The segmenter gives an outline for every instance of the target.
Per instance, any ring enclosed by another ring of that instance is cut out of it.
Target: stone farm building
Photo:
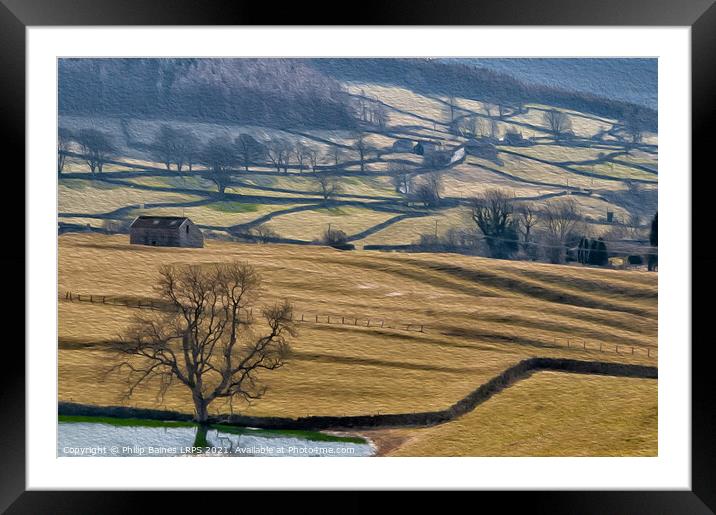
[[[140,216],[133,221],[130,227],[130,244],[136,244],[154,246],[179,247],[188,247],[199,248],[203,247],[203,235],[200,229],[187,217],[165,216]]]

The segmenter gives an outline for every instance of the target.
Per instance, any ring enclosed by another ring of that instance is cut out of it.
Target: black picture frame
[[[709,321],[716,260],[710,252],[710,194],[714,181],[710,154],[716,135],[714,116],[716,112],[716,9],[713,0],[603,0],[515,0],[508,2],[402,0],[388,3],[367,1],[349,15],[354,25],[458,25],[691,26],[692,114],[692,168],[698,172],[682,171],[685,180],[692,180],[692,241],[700,243],[692,246],[692,300],[692,487],[691,491],[483,492],[480,501],[503,506],[501,511],[526,510],[539,513],[716,513],[716,466],[714,381]],[[237,1],[145,0],[0,0],[0,71],[2,75],[0,105],[7,168],[2,181],[7,191],[25,191],[24,176],[7,171],[25,169],[24,153],[25,123],[25,28],[32,26],[93,25],[343,25],[349,14],[337,15],[336,4],[327,4],[323,10],[319,4],[288,3],[278,8],[275,4]],[[25,363],[24,348],[6,338],[2,360],[7,365],[0,369],[0,403],[4,425],[0,445],[0,508],[11,513],[125,513],[149,502],[147,492],[51,492],[25,491]],[[33,271],[26,267],[24,245],[19,241],[26,228],[13,216],[12,227],[16,244],[0,253],[3,270],[25,270],[24,278]],[[164,510],[185,510],[195,503],[206,508],[207,496],[174,493],[161,499]],[[24,290],[20,273],[11,273],[6,285],[14,294],[3,296],[4,315],[15,314],[24,304],[16,293]],[[344,511],[369,511],[375,502],[351,492],[341,501]],[[283,495],[264,493],[242,494],[241,509],[247,509],[252,502],[281,502]],[[6,213],[24,212],[23,196],[13,195],[19,204]],[[231,500],[232,493],[212,494],[210,499]],[[424,504],[423,494],[413,494],[413,499]],[[451,506],[459,506],[460,498],[449,501]],[[316,12],[331,13],[322,19]],[[673,342],[687,348],[689,342]],[[312,512],[320,507],[311,502]],[[300,500],[292,500],[295,510]]]

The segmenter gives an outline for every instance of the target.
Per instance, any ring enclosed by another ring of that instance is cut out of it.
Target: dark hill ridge
[[[541,103],[617,119],[638,118],[646,130],[657,132],[657,113],[653,109],[585,92],[569,91],[535,81],[519,80],[505,73],[479,67],[469,59],[457,60],[375,58],[265,59],[244,58],[178,59],[171,58],[147,59],[102,59],[60,59],[58,67],[59,81],[59,111],[61,115],[112,116],[162,119],[167,118],[223,123],[261,125],[271,127],[339,130],[354,129],[358,126],[356,105],[342,85],[342,81],[359,81],[402,86],[422,94],[449,95],[509,105],[518,105],[530,102]]]
[[[60,59],[58,67],[59,79],[59,111],[61,115],[120,116],[143,118],[168,118],[223,123],[241,123],[286,128],[308,127],[319,129],[351,129],[356,125],[349,99],[339,82],[323,74],[302,59],[161,59]]]

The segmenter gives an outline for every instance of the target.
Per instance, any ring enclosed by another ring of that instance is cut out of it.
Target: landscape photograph
[[[146,58],[62,58],[57,60],[58,457],[574,457],[658,457],[658,59],[625,58]]]

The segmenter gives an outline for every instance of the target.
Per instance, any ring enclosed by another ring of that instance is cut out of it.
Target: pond
[[[277,457],[360,457],[373,455],[375,450],[367,440],[357,437],[339,436],[318,432],[292,430],[276,431],[221,425],[211,426],[206,433],[207,448],[200,449],[194,446],[198,427],[190,422],[173,422],[138,419],[114,419],[106,417],[75,417],[61,416],[58,425],[58,442],[57,453],[59,457],[91,457],[96,456],[143,457],[208,456],[241,457],[270,456]]]

